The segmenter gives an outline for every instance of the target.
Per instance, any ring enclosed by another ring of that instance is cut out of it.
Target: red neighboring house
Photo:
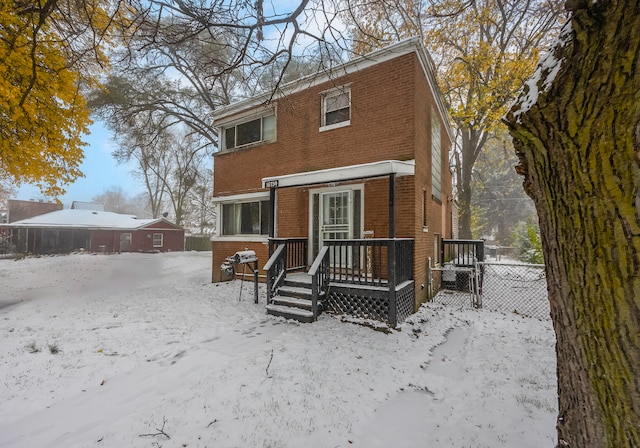
[[[260,276],[268,283],[268,313],[312,322],[322,309],[386,321],[395,326],[427,299],[428,258],[438,263],[440,240],[452,236],[452,184],[448,157],[453,138],[449,118],[436,83],[432,61],[418,39],[409,39],[348,63],[329,72],[307,77],[283,86],[272,99],[269,94],[228,106],[214,114],[220,137],[220,150],[215,154],[214,200],[217,205],[218,227],[212,241],[213,262],[212,281],[224,280],[224,259],[245,248],[255,251],[260,261]]]
[[[11,242],[16,252],[36,254],[69,253],[81,249],[92,252],[149,252],[184,251],[184,229],[164,219],[138,219],[134,216],[102,211],[85,209],[66,209],[40,215],[0,226],[11,230]]]

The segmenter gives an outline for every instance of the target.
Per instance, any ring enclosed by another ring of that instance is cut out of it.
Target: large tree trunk
[[[640,0],[591,2],[576,0],[566,4],[574,10],[566,45],[556,48],[555,57],[563,63],[554,80],[552,70],[543,71],[538,86],[543,86],[545,79],[553,82],[529,109],[520,114],[517,105],[508,116],[509,125],[520,160],[519,172],[525,175],[524,187],[537,205],[546,264],[551,313],[557,338],[559,412],[557,424],[559,446],[581,448],[616,447],[640,447],[640,66]]]

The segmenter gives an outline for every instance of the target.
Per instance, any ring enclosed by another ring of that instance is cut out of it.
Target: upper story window
[[[275,139],[275,115],[271,114],[266,116],[228,126],[223,127],[224,142],[223,149],[231,149],[241,147],[255,143],[271,141]]]
[[[345,86],[325,92],[322,96],[322,116],[321,131],[349,125],[351,113],[351,92],[350,88]]]

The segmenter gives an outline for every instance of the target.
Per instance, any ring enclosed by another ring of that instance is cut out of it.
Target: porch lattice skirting
[[[389,289],[385,287],[363,287],[332,283],[329,288],[325,306],[327,311],[339,314],[347,314],[366,319],[373,319],[392,324],[390,316]],[[415,300],[414,282],[410,280],[403,283],[396,288],[396,308],[397,324],[401,323],[407,317],[414,312]]]
[[[396,289],[397,324],[402,323],[408,316],[414,313],[415,309],[415,296],[414,281],[412,280],[399,285]]]

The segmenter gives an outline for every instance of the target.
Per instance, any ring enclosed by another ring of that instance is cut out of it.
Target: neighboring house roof
[[[178,229],[179,227],[172,223],[162,218],[156,219],[138,219],[133,215],[126,215],[109,212],[101,211],[77,209],[66,209],[48,213],[19,221],[4,226],[12,227],[55,228],[95,229],[135,230],[152,225],[156,223],[165,223],[169,228]]]
[[[263,107],[270,102],[294,93],[345,75],[350,74],[409,53],[415,52],[421,64],[425,76],[434,95],[437,106],[450,140],[454,142],[454,136],[449,115],[436,80],[434,63],[426,50],[419,37],[413,37],[355,59],[332,69],[303,77],[297,80],[284,84],[275,92],[268,92],[218,109],[213,115],[214,123],[223,122],[228,118],[252,108]]]

